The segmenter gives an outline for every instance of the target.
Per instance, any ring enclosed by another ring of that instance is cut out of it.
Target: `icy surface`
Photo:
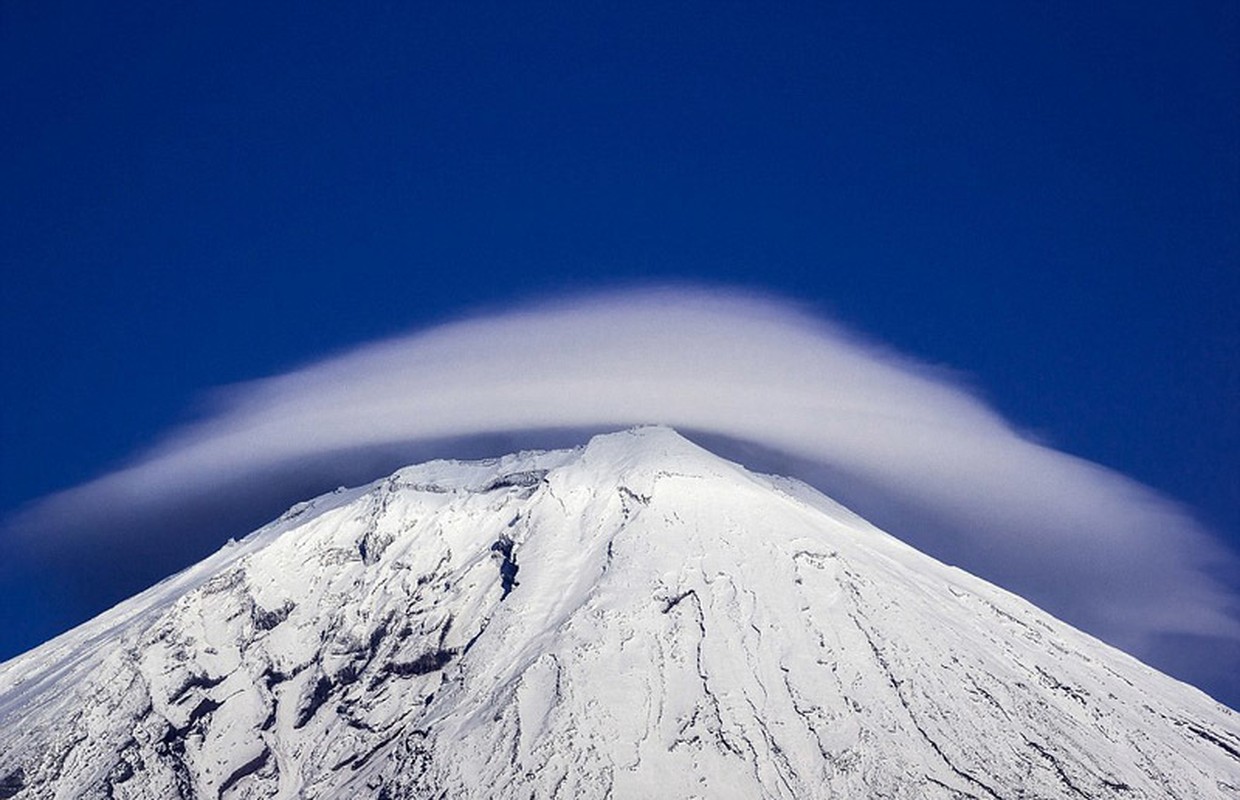
[[[431,462],[360,489],[338,491],[296,507],[274,523],[75,630],[0,667],[0,797],[231,798],[563,797],[670,798],[961,797],[1240,798],[1240,718],[1227,708],[972,576],[927,558],[796,481],[758,476],[710,454],[663,427],[597,437],[581,450],[520,454],[482,463]]]

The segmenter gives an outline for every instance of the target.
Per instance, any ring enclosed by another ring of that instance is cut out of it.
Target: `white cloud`
[[[49,531],[58,518],[96,514],[116,505],[159,502],[336,452],[488,432],[658,423],[757,443],[804,460],[913,514],[904,532],[939,556],[1008,586],[1093,632],[1145,656],[1155,635],[1180,633],[1240,639],[1233,596],[1205,573],[1233,558],[1175,504],[1113,472],[1042,445],[1022,435],[946,373],[891,353],[779,301],[705,290],[666,289],[600,295],[473,319],[369,345],[279,376],[231,388],[211,416],[174,434],[132,466],[46,500],[26,521]],[[916,538],[919,517],[935,535],[931,542]]]

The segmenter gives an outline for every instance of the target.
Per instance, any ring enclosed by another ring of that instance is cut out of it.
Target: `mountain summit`
[[[408,468],[368,486],[321,496],[146,592],[0,668],[0,798],[419,798],[564,797],[669,798],[966,797],[1187,798],[1240,797],[1240,716],[1199,692],[1068,626],[1003,590],[915,551],[798,481],[752,474],[697,447],[669,429],[653,427],[600,436],[577,450],[518,454],[481,462],[436,461]]]

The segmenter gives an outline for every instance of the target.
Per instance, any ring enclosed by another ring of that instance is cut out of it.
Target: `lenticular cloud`
[[[215,414],[174,434],[130,467],[48,500],[30,516],[45,527],[59,515],[101,513],[111,506],[168,498],[248,475],[270,474],[293,464],[334,453],[490,432],[664,424],[785,454],[804,467],[804,476],[833,495],[835,481],[868,499],[881,524],[884,504],[900,510],[895,531],[938,556],[1012,588],[1080,626],[1138,652],[1160,633],[1240,638],[1233,598],[1206,573],[1232,558],[1172,503],[1120,475],[1025,438],[946,373],[885,350],[780,301],[726,293],[678,289],[608,294],[461,321],[367,346],[276,377],[232,388]]]

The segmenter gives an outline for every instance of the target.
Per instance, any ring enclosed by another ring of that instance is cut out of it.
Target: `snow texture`
[[[585,448],[466,463],[439,461],[408,468],[372,485],[322,496],[79,628],[0,666],[0,798],[668,797],[672,798],[963,797],[1188,798],[1240,797],[1240,717],[1199,692],[1056,620],[1013,595],[913,550],[801,483],[749,473],[660,427],[595,437]]]

